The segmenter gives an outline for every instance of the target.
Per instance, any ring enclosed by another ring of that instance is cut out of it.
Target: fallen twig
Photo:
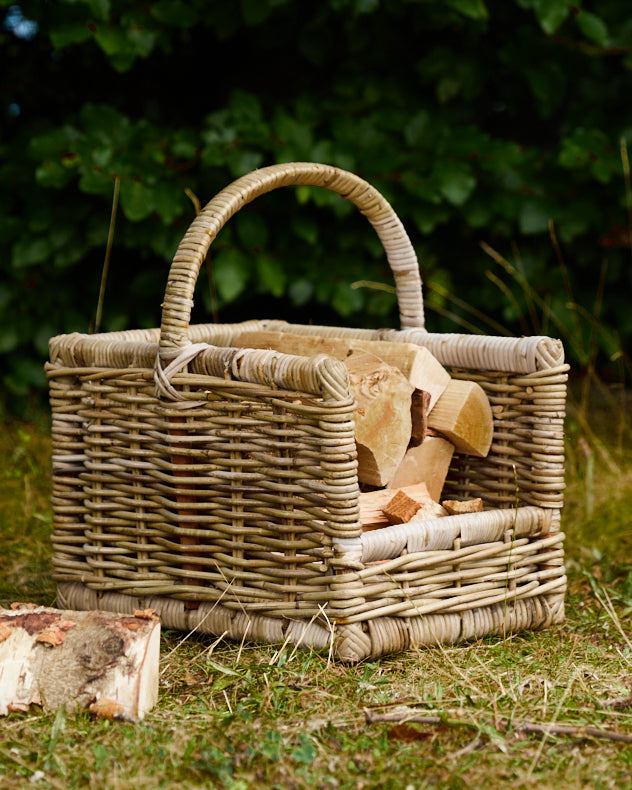
[[[628,743],[632,743],[632,734],[626,734],[587,725],[565,725],[550,723],[541,724],[525,721],[517,721],[504,718],[494,722],[494,727],[500,732],[505,734],[509,731],[546,736],[562,736],[580,738],[597,738]],[[398,722],[417,723],[427,725],[443,725],[451,727],[465,727],[476,730],[480,730],[480,724],[454,715],[441,714],[421,715],[410,709],[399,712],[382,714],[364,707],[364,712],[367,723],[389,722],[393,723]]]
[[[611,708],[614,710],[623,710],[632,707],[632,693],[626,697],[609,699],[597,702],[598,706],[602,708]]]

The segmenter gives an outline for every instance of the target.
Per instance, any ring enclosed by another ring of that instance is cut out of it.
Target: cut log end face
[[[113,701],[121,708],[109,716],[134,720],[141,719],[157,700],[160,621],[148,613],[141,612],[139,617],[117,615],[101,611],[69,612],[41,607],[35,610],[0,610],[0,714],[5,715],[13,709],[27,709],[33,703],[51,711],[63,704],[69,712],[88,706],[102,699]],[[100,715],[109,715],[97,706],[94,712]]]
[[[483,388],[477,383],[470,381],[453,379],[428,415],[428,427],[437,432],[452,443],[458,452],[484,458],[488,453],[492,443],[494,427],[491,406]]]

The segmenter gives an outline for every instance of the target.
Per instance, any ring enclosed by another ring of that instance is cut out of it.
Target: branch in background
[[[583,739],[590,738],[603,739],[627,743],[632,743],[632,735],[585,725],[585,726],[564,725],[551,723],[540,724],[524,721],[517,721],[504,718],[494,722],[494,727],[500,732],[506,734],[510,732],[532,734],[546,736],[563,736]],[[417,723],[432,726],[465,727],[471,729],[480,730],[480,723],[459,718],[453,712],[452,716],[442,714],[422,715],[414,713],[412,709],[406,709],[396,713],[381,714],[364,707],[365,720],[368,724],[384,722],[389,723]]]
[[[628,216],[628,239],[632,238],[632,188],[629,159],[626,140],[622,137],[620,141],[620,152],[624,177],[626,201],[626,205]],[[632,244],[629,245],[632,254]]]
[[[632,707],[632,693],[627,696],[628,697],[614,698],[596,702],[602,708],[611,708],[614,710],[625,710]]]
[[[105,290],[108,274],[114,235],[120,187],[120,176],[116,175],[114,182],[114,188],[109,228],[99,293],[95,319],[94,322],[94,333],[100,333],[102,314]]]

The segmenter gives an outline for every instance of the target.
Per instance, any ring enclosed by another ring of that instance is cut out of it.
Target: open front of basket
[[[559,528],[564,473],[563,432],[566,372],[561,344],[547,338],[496,338],[461,335],[434,335],[425,331],[418,268],[403,228],[382,196],[355,176],[321,165],[280,165],[250,174],[222,192],[199,214],[176,254],[168,282],[161,328],[95,335],[67,335],[52,339],[48,371],[53,417],[54,570],[61,605],[72,609],[99,608],[124,612],[150,607],[157,610],[165,627],[274,642],[287,641],[322,649],[332,642],[335,655],[348,662],[423,645],[457,642],[494,633],[547,626],[562,619],[564,594],[563,536]],[[494,439],[485,459],[454,455],[444,494],[455,498],[482,497],[485,512],[416,522],[363,533],[359,519],[359,489],[354,431],[354,403],[345,366],[327,355],[302,357],[232,345],[243,328],[290,326],[275,321],[189,326],[193,287],[208,246],[225,222],[246,202],[275,187],[301,183],[322,185],[353,201],[374,226],[384,244],[396,280],[403,331],[291,326],[291,332],[387,339],[426,346],[454,377],[478,381],[489,399],[494,419]]]

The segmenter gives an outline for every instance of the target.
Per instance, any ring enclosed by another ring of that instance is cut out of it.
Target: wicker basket
[[[379,192],[356,176],[327,165],[295,163],[263,168],[237,180],[214,198],[196,218],[177,250],[167,284],[160,328],[93,335],[73,334],[52,338],[47,368],[53,417],[54,572],[61,607],[121,611],[150,607],[158,611],[165,627],[226,636],[333,649],[335,657],[352,662],[414,647],[454,642],[562,622],[566,583],[560,527],[564,466],[563,431],[567,370],[560,341],[544,337],[512,338],[429,333],[424,329],[421,285],[416,255],[397,216]],[[488,458],[455,456],[444,491],[445,498],[483,497],[485,512],[410,523],[363,533],[360,527],[352,397],[345,365],[325,355],[303,358],[275,352],[230,347],[232,339],[246,329],[288,329],[282,321],[254,321],[236,325],[189,325],[195,281],[210,244],[228,219],[249,201],[280,186],[303,184],[325,187],[352,201],[378,232],[393,271],[400,308],[402,331],[292,326],[294,332],[404,341],[427,347],[454,376],[480,382],[490,400],[494,417],[494,440]]]

